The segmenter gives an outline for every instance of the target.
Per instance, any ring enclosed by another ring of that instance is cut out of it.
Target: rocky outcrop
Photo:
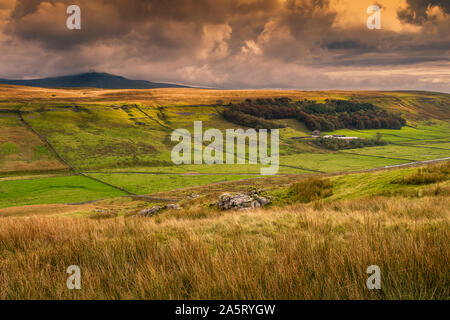
[[[179,210],[181,209],[179,205],[175,204],[169,204],[165,206],[165,209],[172,210]]]
[[[227,193],[222,194],[219,198],[216,204],[219,209],[224,210],[242,210],[247,209],[260,208],[265,206],[271,203],[270,199],[259,195],[260,191],[254,190],[246,194],[240,193],[234,195]]]
[[[200,196],[197,194],[193,193],[189,195],[185,198],[188,200],[193,200],[198,198]]]
[[[152,208],[142,210],[140,213],[141,216],[149,217],[154,215],[165,209],[170,210],[180,210],[180,206],[176,204],[167,204],[169,205],[162,206],[158,206],[158,205],[151,207]]]
[[[262,190],[253,190],[247,193],[234,193],[236,194],[225,193],[219,196],[218,201],[215,203],[211,204],[211,206],[215,206],[222,210],[244,210],[248,209],[261,208],[271,203],[271,197],[265,197],[261,195]],[[153,216],[164,210],[181,210],[180,206],[176,204],[168,204],[163,206],[159,205],[156,205],[150,208],[142,210],[138,216],[149,217]],[[190,196],[194,199],[199,196],[194,194]]]
[[[154,215],[163,209],[163,207],[159,206],[154,206],[148,209],[145,209],[140,212],[140,215],[148,217],[148,216],[152,216]]]

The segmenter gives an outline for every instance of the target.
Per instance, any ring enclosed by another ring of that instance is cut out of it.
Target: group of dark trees
[[[284,126],[265,120],[264,118],[255,116],[239,111],[232,109],[226,109],[223,113],[223,117],[227,120],[231,122],[242,126],[254,128],[258,130],[261,129],[274,129],[283,127]]]
[[[359,111],[354,113],[342,112],[335,115],[329,114],[309,114],[299,110],[298,120],[304,122],[307,127],[311,130],[332,131],[345,128],[368,129],[378,129],[382,128],[387,129],[400,129],[407,123],[402,117],[396,115],[390,114],[383,110],[375,110],[371,111]]]
[[[344,140],[332,138],[326,138],[320,137],[322,138],[312,139],[312,143],[321,148],[332,150],[353,149],[368,147],[379,146],[387,145],[389,143],[386,141],[378,138],[374,139],[366,139]]]
[[[255,128],[263,126],[266,128],[281,127],[274,124],[267,126],[270,122],[263,120],[280,119],[296,119],[304,123],[309,130],[333,131],[339,129],[345,128],[368,129],[399,129],[406,124],[406,120],[399,115],[394,114],[378,108],[369,103],[361,103],[352,101],[340,100],[326,100],[323,104],[308,100],[293,102],[288,98],[277,98],[275,99],[257,99],[253,101],[249,99],[242,103],[236,104],[230,104],[223,114],[226,119],[237,124],[249,126],[252,123],[256,124]]]
[[[400,116],[386,111],[376,107],[370,103],[361,103],[344,100],[328,100],[324,103],[316,103],[312,101],[301,101],[297,103],[300,108],[298,119],[306,124],[307,127],[311,130],[333,131],[337,129],[347,128],[366,129],[378,129],[382,128],[389,129],[400,129],[406,125],[406,120]]]

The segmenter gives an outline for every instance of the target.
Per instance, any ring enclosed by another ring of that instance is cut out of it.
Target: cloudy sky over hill
[[[126,76],[130,78],[228,88],[365,89],[419,89],[450,92],[450,0],[214,0],[45,0],[0,0],[0,78],[32,78],[77,73],[92,69]],[[81,7],[82,30],[68,30],[66,26],[66,7],[75,3]],[[381,6],[381,30],[369,30],[366,25],[368,5]]]

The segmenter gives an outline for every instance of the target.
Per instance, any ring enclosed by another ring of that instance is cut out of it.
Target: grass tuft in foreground
[[[310,204],[300,204],[266,210],[224,213],[202,218],[160,216],[156,219],[118,218],[103,220],[58,218],[54,217],[0,218],[0,299],[285,299],[448,299],[450,292],[450,247],[449,209],[447,205],[448,197],[437,196],[418,198],[388,198],[382,197],[353,200],[322,202],[320,208]],[[365,287],[367,266],[379,265],[382,272],[382,291],[370,291]],[[80,265],[82,274],[82,289],[71,291],[66,288],[66,268],[71,265]]]
[[[449,180],[450,176],[450,161],[443,164],[438,164],[421,168],[420,168],[414,173],[404,177],[402,179],[394,180],[394,183],[414,185],[418,185],[429,184]]]
[[[285,194],[281,196],[284,200],[285,203],[293,203],[297,202],[306,203],[322,199],[329,197],[333,194],[333,185],[330,179],[323,179],[316,177],[310,177],[305,179],[290,186]]]

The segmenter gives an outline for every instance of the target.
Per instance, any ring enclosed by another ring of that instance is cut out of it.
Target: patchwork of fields
[[[372,139],[379,132],[389,145],[337,151],[320,149],[305,140],[292,138],[306,136],[310,134],[303,124],[293,119],[271,120],[288,126],[280,130],[280,174],[299,174],[355,171],[446,157],[450,157],[450,97],[446,94],[418,92],[355,92],[249,91],[223,91],[188,89],[135,90],[97,90],[91,89],[65,90],[2,86],[0,92],[0,207],[29,205],[33,204],[78,202],[115,197],[128,193],[142,195],[201,185],[259,177],[261,165],[173,165],[170,156],[174,143],[170,141],[171,132],[182,127],[193,133],[193,121],[203,121],[203,131],[213,127],[222,130],[239,127],[221,118],[220,113],[228,102],[239,102],[246,98],[287,96],[293,99],[310,99],[320,101],[330,98],[370,102],[377,106],[403,114],[409,125],[399,130],[378,129],[374,130],[339,130],[331,133]],[[65,177],[35,177],[30,180],[29,175],[56,174],[71,174]],[[83,173],[88,176],[72,176]]]
[[[425,92],[381,92],[223,91],[188,89],[141,90],[43,89],[0,85],[0,285],[0,299],[430,299],[449,299],[450,236],[448,198],[450,194],[450,160],[426,165],[411,162],[450,158],[450,95]],[[303,124],[294,119],[269,120],[286,126],[280,130],[280,166],[278,175],[260,176],[261,165],[237,164],[209,165],[173,165],[170,156],[174,143],[169,140],[172,130],[182,128],[193,131],[193,121],[203,121],[203,128],[232,129],[238,126],[222,119],[221,112],[230,103],[258,97],[285,97],[323,101],[330,98],[371,102],[382,108],[402,113],[408,124],[400,130],[339,130],[331,133],[370,139],[380,134],[389,144],[355,149],[332,150],[318,147]],[[246,193],[251,190],[272,201],[266,207],[252,210],[220,210],[214,204],[222,193]],[[383,275],[382,290],[366,290],[367,265],[379,265]],[[66,290],[67,266],[76,264],[82,267],[82,290]],[[141,216],[141,212],[155,206],[163,208],[152,216]],[[177,203],[179,210],[163,209],[167,203]]]

